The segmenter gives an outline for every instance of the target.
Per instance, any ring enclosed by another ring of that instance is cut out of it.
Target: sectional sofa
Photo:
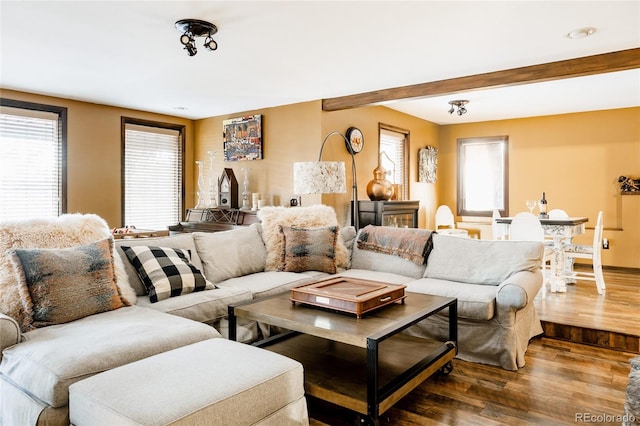
[[[118,291],[125,306],[59,324],[25,330],[24,312],[14,294],[15,279],[6,259],[0,259],[0,346],[3,356],[0,363],[0,424],[66,424],[74,419],[74,404],[69,418],[69,392],[85,390],[90,380],[98,382],[111,370],[209,340],[228,337],[227,307],[231,304],[284,292],[333,273],[405,285],[407,291],[458,298],[458,357],[470,361],[496,365],[512,371],[524,366],[524,356],[529,340],[543,331],[532,302],[542,284],[541,264],[543,245],[532,242],[482,241],[436,234],[426,230],[367,227],[356,232],[352,227],[339,228],[332,208],[323,205],[289,209],[274,207],[261,210],[261,223],[224,232],[183,234],[151,239],[118,240],[115,244],[113,262]],[[66,229],[75,229],[73,238],[62,238],[52,245],[39,239],[16,237],[16,224],[0,225],[0,251],[18,247],[69,247],[93,242],[103,237],[106,223],[93,215],[67,215],[57,221],[68,221]],[[182,289],[165,283],[150,287],[146,280],[154,278],[136,270],[149,254],[149,247],[172,248],[183,254],[196,278],[183,279]],[[444,339],[448,336],[447,313],[443,312],[408,330],[412,334]],[[276,405],[271,411],[288,414],[271,417],[284,424],[303,424],[308,421],[298,396],[293,391],[286,410]],[[267,325],[248,322],[240,325],[239,340],[250,342],[273,333]],[[421,242],[417,247],[405,244],[409,240]],[[66,226],[54,227],[53,235]]]

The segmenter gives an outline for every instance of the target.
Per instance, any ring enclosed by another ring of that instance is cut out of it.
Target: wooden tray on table
[[[390,304],[400,301],[404,304],[405,294],[405,285],[396,285],[375,281],[346,277],[333,277],[291,289],[290,299],[294,304],[298,302],[304,304],[328,308],[354,314],[361,319],[363,314]]]

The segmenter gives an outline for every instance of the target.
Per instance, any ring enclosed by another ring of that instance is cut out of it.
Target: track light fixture
[[[189,56],[193,56],[197,54],[197,49],[195,45],[195,37],[206,37],[203,46],[208,50],[212,51],[216,50],[218,46],[216,42],[213,40],[212,35],[216,34],[218,30],[214,24],[205,21],[193,19],[183,19],[176,22],[175,27],[183,33],[180,37],[180,43],[183,45]]]
[[[469,103],[469,101],[467,100],[455,100],[447,102],[451,105],[451,106],[449,110],[448,111],[449,114],[453,114],[456,110],[455,109],[457,106],[457,115],[461,116],[467,112],[465,105]]]

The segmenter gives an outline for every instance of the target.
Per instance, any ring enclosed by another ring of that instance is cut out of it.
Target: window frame
[[[59,199],[58,216],[67,213],[67,134],[68,116],[66,107],[12,99],[0,97],[0,106],[26,110],[41,111],[58,115],[58,142],[60,146],[60,168],[59,172],[60,184],[58,189],[59,193]]]
[[[120,226],[125,226],[125,206],[126,195],[125,188],[126,182],[125,169],[126,129],[127,125],[133,125],[151,127],[179,131],[179,136],[180,151],[181,159],[180,163],[181,173],[180,186],[179,217],[181,221],[185,215],[185,153],[186,137],[185,132],[186,126],[182,125],[155,121],[122,116],[121,119],[121,209]]]
[[[380,150],[381,146],[381,141],[382,131],[385,130],[391,132],[399,133],[404,135],[404,139],[402,149],[403,150],[402,157],[404,165],[402,172],[402,198],[396,196],[396,199],[400,200],[409,200],[410,198],[409,178],[410,174],[409,152],[410,142],[410,131],[406,129],[401,128],[391,125],[378,122],[378,147],[377,151],[379,160],[381,152]]]
[[[463,138],[457,139],[457,183],[456,208],[458,216],[491,217],[494,210],[468,210],[464,208],[465,204],[464,199],[465,190],[464,183],[464,172],[463,168],[465,157],[463,146],[473,144],[487,144],[500,143],[504,144],[503,158],[501,162],[504,173],[503,178],[503,186],[504,190],[502,196],[504,208],[498,210],[501,216],[509,216],[509,169],[508,165],[509,155],[509,137],[505,135],[499,136]]]

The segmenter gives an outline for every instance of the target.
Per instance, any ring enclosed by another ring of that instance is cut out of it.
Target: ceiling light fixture
[[[587,37],[593,34],[597,31],[596,28],[592,27],[584,27],[586,28],[582,28],[571,31],[565,35],[567,38],[572,39],[578,39]]]
[[[467,100],[455,100],[447,102],[451,105],[451,106],[449,110],[448,111],[449,114],[453,114],[456,110],[455,108],[457,107],[457,115],[461,116],[467,112],[465,105],[469,103],[469,101]]]
[[[208,50],[212,51],[216,50],[218,46],[216,42],[212,39],[212,35],[216,34],[218,30],[215,25],[206,21],[191,19],[183,19],[176,22],[175,27],[183,33],[180,37],[180,43],[183,45],[189,56],[193,56],[197,54],[197,49],[195,45],[195,37],[206,37],[203,46]]]

